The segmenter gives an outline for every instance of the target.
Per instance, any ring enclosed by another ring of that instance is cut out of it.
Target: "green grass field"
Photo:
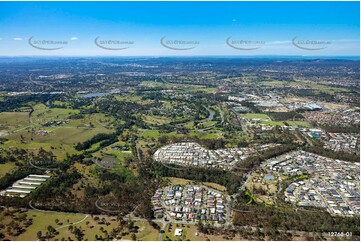
[[[4,143],[3,147],[7,148],[14,147],[33,150],[37,150],[41,147],[46,150],[51,150],[57,158],[61,160],[66,157],[66,153],[72,154],[79,153],[72,147],[79,142],[83,142],[91,138],[95,135],[99,133],[109,133],[110,131],[104,127],[100,128],[92,128],[62,127],[57,128],[45,128],[40,130],[50,131],[48,135],[43,136],[35,134],[28,130],[23,130],[8,136],[7,137],[9,140]]]
[[[0,131],[4,131],[10,133],[19,129],[21,129],[30,125],[29,116],[28,118],[29,113],[27,112],[4,112],[0,113]]]
[[[101,216],[100,219],[104,218],[110,224],[100,224],[95,219],[90,216],[79,214],[70,214],[54,212],[42,212],[35,210],[30,210],[26,213],[28,217],[33,219],[33,223],[28,227],[24,233],[16,237],[12,236],[8,239],[26,241],[38,241],[37,232],[41,231],[44,236],[49,225],[56,229],[60,233],[50,240],[58,240],[71,238],[72,240],[76,240],[76,238],[69,229],[69,225],[72,225],[82,229],[84,234],[84,240],[96,240],[96,235],[106,238],[105,233],[100,230],[102,226],[109,234],[113,228],[116,228],[118,224],[116,220],[107,216]],[[134,222],[134,226],[138,227],[138,231],[136,234],[138,240],[157,240],[159,236],[159,232],[155,229],[147,222],[141,222]],[[0,222],[4,224],[11,222],[11,216],[0,216]],[[121,238],[130,241],[131,239],[131,235],[126,227],[122,232],[129,232]],[[59,220],[58,225],[54,220]]]
[[[178,134],[175,132],[165,133],[161,134],[158,130],[148,130],[144,131],[144,132],[142,136],[145,139],[151,139],[153,138],[158,139],[158,138],[163,136],[166,137],[181,137],[182,135],[183,134]]]
[[[197,137],[201,139],[214,139],[221,138],[221,136],[219,134],[215,133],[203,133],[196,131],[192,131],[194,132],[190,132],[188,135],[192,137]]]
[[[154,102],[153,100],[147,99],[143,100],[141,97],[141,96],[122,95],[121,96],[119,95],[115,95],[116,100],[120,101],[129,102],[134,102],[142,105],[149,104]]]
[[[34,111],[32,114],[32,122],[37,125],[43,125],[48,122],[59,121],[64,121],[71,115],[78,114],[79,110],[68,109],[62,108],[49,108],[43,104],[38,104],[34,106],[33,107]]]
[[[276,86],[289,85],[289,83],[287,82],[279,81],[275,80],[271,80],[269,81],[262,81],[261,84],[263,85],[272,86]]]
[[[35,241],[38,240],[37,236],[37,232],[42,231],[44,235],[49,225],[53,226],[54,228],[61,227],[55,223],[55,219],[59,219],[59,221],[65,225],[71,223],[75,223],[84,219],[85,215],[75,214],[70,214],[51,212],[42,212],[33,210],[27,211],[28,217],[33,218],[33,224],[29,226],[25,232],[16,238],[18,240],[22,240],[27,241],[31,240]],[[60,234],[58,235],[60,238],[64,237],[66,238],[71,235],[67,228],[59,229]],[[85,221],[82,227],[85,226]]]
[[[258,119],[267,120],[271,120],[269,116],[265,114],[257,113],[246,113],[248,114],[243,114],[242,116],[249,119]]]
[[[194,122],[193,121],[191,122],[187,122],[185,125],[184,123],[184,127],[191,130],[194,129]]]
[[[143,135],[143,138],[148,139],[152,138],[156,138],[156,139],[160,137],[160,134],[158,130],[146,130]]]
[[[198,125],[198,127],[207,128],[214,126],[217,122],[215,121],[205,121],[207,122],[203,122]]]
[[[170,123],[171,120],[168,118],[157,116],[146,115],[142,116],[143,120],[147,123],[151,125],[161,125]]]
[[[275,121],[269,120],[262,120],[261,123],[263,124],[275,126],[283,126],[286,125],[282,122]]]
[[[271,81],[265,81],[261,82],[262,85],[273,86],[281,86],[285,85],[290,86],[306,86],[312,88],[312,89],[321,91],[333,95],[338,92],[350,92],[350,90],[346,88],[336,87],[326,84],[327,83],[321,84],[317,84],[311,81],[305,80],[298,80],[289,82],[273,80],[269,80]]]
[[[271,120],[271,119],[268,115],[259,113],[246,113],[248,114],[243,114],[242,116],[249,119],[260,119],[260,121],[262,124],[275,126],[285,126],[284,122]],[[287,120],[286,122],[291,126],[308,127],[308,128],[312,127],[312,125],[306,121],[295,121]]]
[[[11,172],[16,166],[14,162],[8,162],[4,164],[0,164],[0,177],[2,177],[7,173]]]
[[[40,147],[53,152],[57,159],[63,160],[68,152],[69,155],[79,153],[72,147],[79,142],[83,142],[91,138],[95,135],[101,133],[110,133],[113,129],[107,125],[115,120],[107,117],[103,114],[96,114],[86,115],[80,119],[72,119],[67,123],[62,123],[58,125],[50,127],[42,127],[45,123],[53,121],[65,121],[71,115],[80,113],[79,111],[70,109],[60,108],[49,108],[41,103],[33,106],[34,110],[30,121],[27,112],[8,112],[0,113],[0,135],[6,135],[7,141],[1,146],[5,148],[16,147],[31,150],[36,152]],[[41,132],[48,132],[44,135],[39,133]]]
[[[110,156],[115,157],[121,161],[125,159],[125,157],[129,157],[133,154],[132,153],[129,149],[129,151],[123,151],[119,149],[115,149],[116,146],[124,146],[125,144],[125,142],[119,141],[98,151],[94,153],[93,154],[94,157],[98,157],[101,158],[104,156]]]

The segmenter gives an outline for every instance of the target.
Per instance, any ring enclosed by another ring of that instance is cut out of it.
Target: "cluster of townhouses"
[[[179,185],[173,185],[157,190],[154,196],[152,197],[153,209],[155,217],[160,218],[167,214],[170,219],[189,221],[211,221],[219,223],[224,223],[226,219],[226,204],[224,195],[220,192],[203,186],[193,185],[187,185],[183,186]]]
[[[283,155],[267,161],[264,167],[269,173],[276,177],[280,177],[284,176],[300,178],[298,182],[294,182],[287,187],[285,191],[285,200],[300,206],[307,206],[324,207],[332,214],[348,216],[358,215],[360,212],[360,204],[359,206],[360,196],[359,192],[360,186],[360,167],[359,163],[348,162],[329,158],[299,150]]]

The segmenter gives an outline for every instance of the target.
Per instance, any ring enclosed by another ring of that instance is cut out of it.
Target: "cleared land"
[[[0,115],[0,133],[2,133],[3,132],[4,134],[13,132],[19,129],[21,129],[29,126],[30,124],[29,117],[29,113],[27,112],[1,112]],[[2,135],[0,134],[0,138]]]
[[[225,187],[216,183],[206,182],[196,182],[191,180],[179,178],[173,177],[166,177],[170,182],[171,184],[178,185],[196,184],[204,185],[223,192],[227,189]]]
[[[14,162],[8,162],[4,164],[0,164],[0,177],[4,176],[5,174],[10,172],[15,169],[16,166]]]
[[[113,229],[118,227],[118,223],[115,218],[106,217],[106,216],[93,217],[81,214],[70,214],[54,212],[42,212],[34,210],[30,210],[26,213],[28,218],[32,218],[33,222],[26,230],[24,233],[16,237],[11,237],[9,238],[24,241],[34,241],[38,240],[37,234],[40,230],[44,236],[46,234],[48,226],[52,226],[60,233],[50,240],[62,240],[64,237],[65,241],[69,239],[76,240],[75,236],[69,229],[69,225],[75,226],[82,229],[84,234],[84,240],[96,240],[96,235],[106,238],[106,234],[110,234]],[[159,232],[155,229],[147,222],[134,222],[134,227],[137,227],[137,232],[135,233],[137,240],[157,240],[159,236]],[[130,240],[132,239],[130,231],[126,228],[122,229],[123,235],[120,239]],[[11,216],[0,216],[0,221],[2,224],[6,224],[11,221]]]

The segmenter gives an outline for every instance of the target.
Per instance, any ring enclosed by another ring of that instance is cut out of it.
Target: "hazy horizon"
[[[261,55],[294,56],[360,56],[359,35],[359,2],[20,2],[0,2],[0,22],[2,29],[0,36],[0,56],[148,56],[257,56]]]

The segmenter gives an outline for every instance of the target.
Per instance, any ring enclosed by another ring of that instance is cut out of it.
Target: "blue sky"
[[[327,56],[359,56],[360,17],[359,2],[24,2],[0,2],[0,56],[9,55],[31,55],[102,56],[112,55],[121,56],[155,56],[228,55],[284,55]],[[28,42],[31,36],[35,40],[67,41],[64,45],[37,44],[43,48],[63,47],[57,50],[44,50],[32,47]],[[101,44],[107,47],[128,47],[122,50],[111,50],[99,47],[94,43],[96,36],[100,40],[112,40],[133,42],[122,46],[115,44],[109,45]],[[171,40],[192,41],[184,45],[171,45]],[[163,37],[166,46],[176,47],[173,49],[164,47],[159,41]],[[310,44],[306,40],[320,42]],[[184,47],[190,50],[176,50]],[[232,47],[226,41],[228,37]],[[232,48],[233,45],[242,49]]]

